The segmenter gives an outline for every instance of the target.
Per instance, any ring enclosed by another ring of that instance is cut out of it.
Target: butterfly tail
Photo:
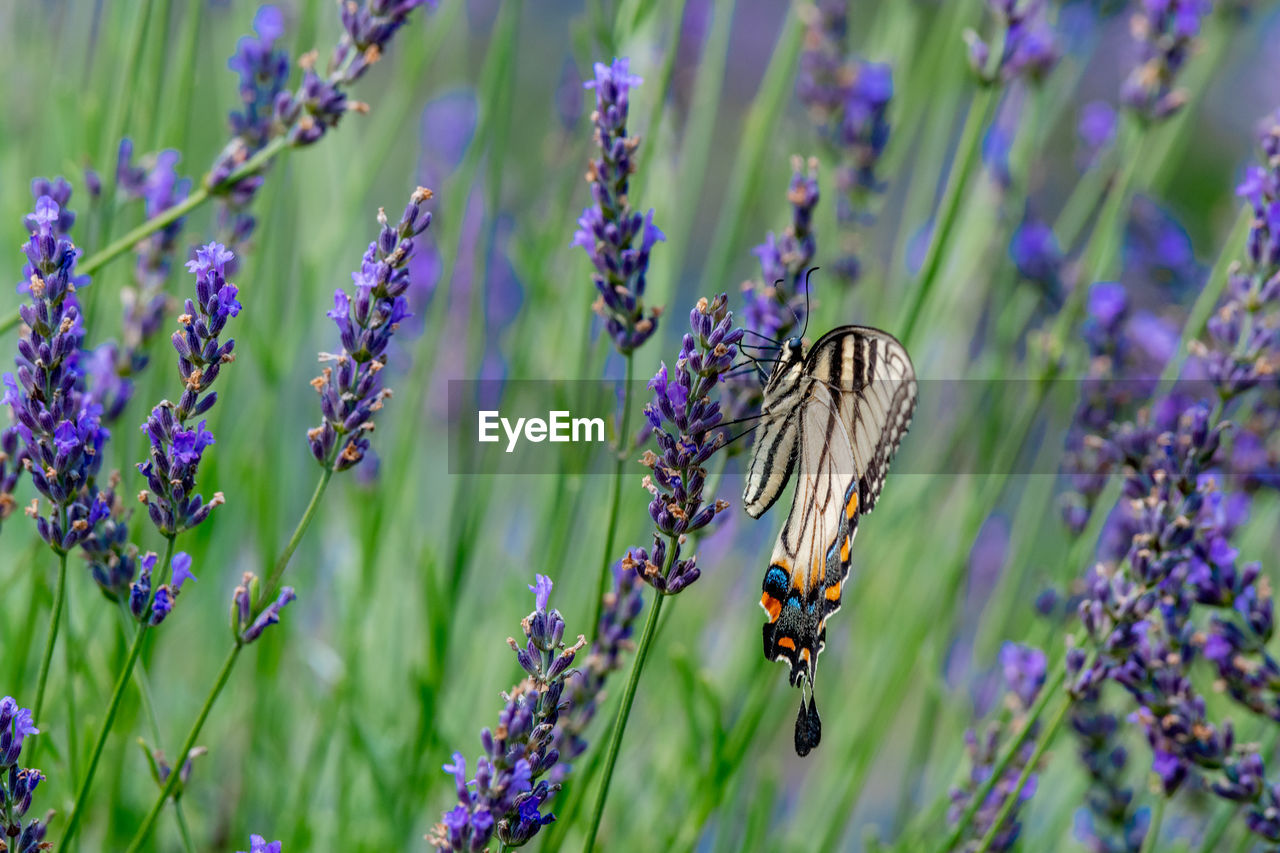
[[[812,684],[810,688],[809,701],[807,707],[802,692],[799,709],[795,725],[794,744],[797,755],[804,757],[821,742],[821,722],[816,707]]]

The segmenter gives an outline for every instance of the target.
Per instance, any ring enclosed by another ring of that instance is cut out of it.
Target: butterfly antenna
[[[754,431],[760,424],[757,424],[748,428],[734,436],[726,440],[721,446],[722,449],[735,442]]]
[[[810,286],[809,281],[811,274],[821,268],[815,266],[810,268],[806,271],[804,279],[805,285],[804,293],[805,297],[805,316],[801,336],[802,340],[807,332],[807,328],[811,312],[810,299]]]
[[[781,348],[782,344],[779,340],[749,328],[744,328],[742,332],[751,334],[766,341],[767,341],[775,347]]]

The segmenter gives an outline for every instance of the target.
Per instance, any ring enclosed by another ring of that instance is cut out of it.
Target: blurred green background
[[[234,325],[238,359],[225,371],[201,483],[228,503],[182,542],[200,579],[143,655],[166,749],[172,750],[197,711],[227,644],[226,609],[241,572],[269,567],[304,508],[318,472],[303,439],[320,417],[312,388],[317,353],[338,345],[325,312],[373,235],[380,205],[394,218],[415,184],[434,188],[432,241],[441,258],[433,298],[417,298],[421,327],[396,344],[390,399],[374,437],[379,476],[338,478],[286,576],[300,599],[246,656],[207,725],[184,807],[199,849],[240,850],[251,831],[285,840],[285,850],[413,850],[452,799],[452,779],[438,769],[455,749],[473,759],[519,670],[505,642],[532,606],[525,585],[548,573],[570,634],[588,633],[610,484],[606,475],[448,476],[446,383],[452,379],[591,379],[622,374],[593,329],[589,264],[568,242],[588,194],[582,176],[590,149],[590,105],[579,86],[594,62],[625,54],[645,83],[634,93],[630,128],[643,138],[631,197],[668,235],[653,255],[649,299],[670,309],[656,339],[637,353],[637,377],[675,359],[686,313],[698,296],[726,290],[740,308],[739,283],[760,273],[750,249],[786,224],[791,154],[827,156],[793,90],[804,28],[797,9],[771,0],[598,0],[589,4],[444,0],[432,15],[417,15],[352,94],[371,105],[317,145],[278,160],[255,207],[260,223],[237,277],[245,309]],[[795,695],[760,651],[759,580],[781,518],[751,522],[737,508],[739,457],[720,482],[735,508],[698,549],[703,578],[670,606],[635,705],[601,834],[609,850],[859,849],[876,832],[892,838],[909,818],[938,819],[948,786],[964,772],[962,735],[1003,638],[1060,647],[1057,624],[1037,618],[1030,601],[1047,586],[1066,590],[1087,562],[1059,524],[1055,477],[972,474],[996,455],[1021,402],[996,380],[1022,378],[1047,306],[1039,289],[1013,280],[1007,240],[1028,206],[1051,221],[1081,178],[1075,129],[1082,103],[1114,97],[1125,68],[1126,20],[1097,3],[1055,5],[1068,51],[1041,94],[1017,110],[1016,187],[1006,192],[983,171],[970,183],[943,279],[910,347],[922,379],[976,379],[973,417],[918,418],[904,448],[914,474],[892,476],[877,512],[863,523],[843,612],[830,625],[821,691],[826,739],[806,760],[791,751]],[[0,2],[0,78],[0,265],[17,281],[30,177],[64,175],[75,185],[76,242],[90,253],[105,243],[103,201],[89,205],[83,169],[110,170],[121,134],[143,151],[178,148],[182,173],[200,178],[226,139],[237,86],[226,62],[257,8],[248,2]],[[960,32],[985,20],[979,0],[851,2],[853,50],[894,67],[893,133],[881,171],[890,187],[859,239],[866,274],[852,290],[818,277],[812,330],[852,321],[893,329],[909,296],[908,247],[934,210],[972,92]],[[1153,135],[1134,187],[1180,223],[1199,270],[1186,288],[1141,278],[1149,306],[1180,317],[1212,264],[1238,210],[1232,192],[1261,117],[1280,103],[1280,32],[1265,7],[1246,20],[1214,16],[1186,75],[1193,105]],[[0,532],[0,695],[31,692],[55,563],[19,513]],[[80,849],[121,849],[156,793],[135,738],[151,735],[132,691],[108,747]],[[83,571],[74,573],[64,636],[76,647],[75,712],[84,751],[126,643],[117,617]],[[1071,761],[1055,761],[1026,812],[1027,849],[1067,849],[1084,781]],[[163,338],[108,451],[130,494],[144,442],[133,428],[156,400],[177,395],[172,355]],[[38,805],[68,812],[66,669],[55,663]],[[128,256],[97,274],[86,303],[90,346],[119,333],[119,291],[131,278]],[[292,53],[329,49],[340,33],[333,4],[284,1]],[[624,486],[616,550],[648,543],[650,524],[638,464]],[[582,843],[582,772],[575,772],[551,809],[563,818],[532,844]],[[822,169],[817,264],[835,260],[834,169]],[[1280,506],[1259,499],[1243,553],[1253,558],[1275,548]],[[968,554],[979,527],[1000,552],[993,572],[969,573]],[[1031,441],[1022,467],[1054,472],[1061,446]],[[189,217],[184,245],[207,241],[214,227],[207,207]],[[171,811],[154,837],[156,850],[178,849]],[[948,469],[959,448],[973,447],[973,468]],[[614,709],[608,701],[589,737],[601,741]],[[113,236],[134,224],[132,207],[111,218]],[[160,539],[137,517],[142,546],[159,550]],[[192,282],[179,271],[168,292],[184,295]],[[1124,276],[1146,275],[1126,251]],[[1055,403],[1070,412],[1071,387]]]

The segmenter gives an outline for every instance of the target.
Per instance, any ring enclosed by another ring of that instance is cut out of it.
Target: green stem
[[[983,86],[972,98],[939,208],[940,214],[935,223],[921,272],[903,320],[898,326],[898,335],[909,347],[924,306],[937,280],[945,253],[968,182],[973,172],[980,141],[995,99],[996,88]]]
[[[655,637],[659,616],[665,596],[656,592],[654,602],[636,651],[636,655],[619,709],[607,751],[603,775],[594,808],[592,822],[584,849],[584,853],[590,853],[594,848],[619,750],[643,667]],[[668,549],[668,565],[676,551],[674,541]]]
[[[623,408],[617,438],[617,452],[615,462],[609,513],[606,520],[606,536],[600,568],[598,574],[598,586],[593,620],[591,624],[592,636],[599,630],[604,598],[610,587],[611,567],[616,536],[617,521],[620,505],[624,466],[632,448],[630,436],[630,422],[632,403],[631,385],[633,380],[634,358],[633,353],[626,353],[625,358],[625,377],[623,389]]]
[[[67,556],[64,552],[59,554],[59,567],[50,621],[38,676],[36,697],[33,716],[37,725],[43,723],[42,712],[48,676],[60,626],[62,612],[64,607],[66,588]],[[34,745],[28,761],[32,761],[35,751]],[[32,744],[38,744],[38,740]]]
[[[79,744],[74,675],[75,653],[77,645],[73,632],[73,621],[70,602],[66,601],[63,608],[67,611],[67,623],[63,640],[64,664],[66,679],[64,690],[65,694],[67,719],[67,762],[70,783],[73,788],[77,783],[79,772],[78,768]],[[62,557],[60,573],[65,574],[66,555]]]
[[[1037,701],[1029,713],[1022,728],[1008,743],[986,779],[973,796],[940,849],[946,852],[955,849],[982,804],[986,802],[995,785],[1002,779],[1006,770],[1030,734],[1033,725],[1042,715],[1051,698],[1055,696],[1065,680],[1066,674],[1065,665],[1060,665],[1053,677],[1043,687]],[[1043,740],[1046,744],[1052,733],[1056,731],[1071,704],[1068,698],[1059,712],[1052,727]],[[996,826],[1003,821],[1003,813],[996,821]],[[1036,764],[1034,759],[1028,766]],[[1038,746],[1037,752],[1043,752]]]
[[[160,793],[129,846],[128,851],[137,851],[145,841],[166,801],[172,796],[179,782],[181,765],[192,749],[216,701],[227,683],[244,644],[238,637],[227,656],[193,726],[180,749],[175,755],[175,764]],[[277,560],[260,599],[261,606],[265,607],[276,595],[279,582],[303,536],[313,520],[322,497],[334,473],[332,466],[327,466],[323,469],[311,498],[285,548]]]
[[[315,515],[322,497],[334,473],[332,466],[325,466],[303,515],[296,526],[284,550],[280,555],[275,564],[266,584],[263,588],[265,592],[261,599],[263,606],[273,600],[278,592],[279,583],[288,564]]]
[[[154,825],[165,803],[174,792],[180,780],[181,768],[186,756],[190,753],[213,706],[227,682],[236,661],[243,647],[242,643],[237,639],[233,644],[219,672],[218,676],[180,750],[175,756],[175,763],[159,795],[135,835],[128,848],[129,853],[134,853],[140,849]]]
[[[149,621],[143,621],[139,625],[123,666],[118,674],[100,730],[92,752],[85,776],[80,785],[67,827],[57,849],[64,851],[69,849],[83,815],[96,770],[127,686],[131,678],[149,628]],[[163,572],[170,565],[174,549],[175,536],[168,536],[164,560],[160,567]]]
[[[1149,827],[1141,845],[1140,853],[1154,853],[1158,839],[1164,814],[1167,797],[1157,793],[1156,801],[1153,808]]]
[[[1039,740],[1029,760],[1023,768],[1013,789],[1006,797],[998,814],[982,840],[976,853],[988,853],[1000,829],[1009,818],[1014,808],[1019,802],[1020,794],[1064,721],[1073,702],[1067,697]],[[1018,740],[1017,745],[1012,747],[1007,755],[1009,759],[1017,752],[1034,722],[1034,718],[1028,718]],[[1001,778],[1004,768],[994,771],[989,781],[993,782]],[[975,805],[985,801],[986,793],[974,799]]]
[[[151,732],[152,741],[158,746],[163,740],[161,734],[149,680],[144,663],[138,663],[134,669],[134,678],[148,726]],[[186,853],[195,853],[194,841],[180,801],[175,801],[175,812]],[[135,622],[126,601],[122,599],[119,603],[122,628],[126,635]]]

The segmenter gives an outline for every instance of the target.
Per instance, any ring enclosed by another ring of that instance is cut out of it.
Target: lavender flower
[[[0,525],[12,514],[17,504],[13,494],[23,468],[24,450],[19,446],[20,434],[16,427],[10,426],[0,431]]]
[[[806,306],[805,289],[807,285],[804,275],[816,252],[816,243],[812,230],[813,214],[819,199],[816,159],[810,159],[806,169],[798,156],[792,160],[793,172],[787,195],[792,211],[791,222],[779,238],[769,231],[764,242],[752,250],[760,262],[761,278],[746,285],[745,314],[748,329],[774,340],[782,340],[791,335],[796,327],[804,322]]]
[[[256,834],[251,834],[249,853],[282,853],[282,842],[278,840],[271,842],[267,842],[264,837]]]
[[[641,78],[630,73],[628,58],[616,58],[611,65],[595,63],[595,79],[584,84],[596,91],[596,105],[592,118],[598,155],[591,160],[587,172],[594,203],[583,210],[571,244],[586,251],[594,267],[593,280],[599,295],[592,308],[604,319],[607,331],[619,352],[626,354],[641,346],[656,330],[660,308],[645,309],[644,295],[651,248],[666,237],[653,223],[653,210],[644,216],[631,208],[628,190],[639,138],[627,134],[630,89],[642,83]]]
[[[23,463],[37,490],[51,504],[48,515],[41,515],[37,501],[27,511],[36,521],[38,533],[57,553],[64,554],[86,538],[109,511],[97,492],[95,481],[101,465],[101,451],[110,434],[100,422],[100,408],[84,395],[81,359],[84,333],[76,290],[88,285],[88,277],[76,275],[75,268],[80,252],[64,234],[75,218],[47,194],[36,200],[35,211],[23,220],[31,233],[24,247],[27,259],[19,292],[29,294],[30,301],[19,306],[23,327],[18,343],[17,373],[4,375],[6,391],[3,401],[11,407],[17,433],[23,443]],[[62,182],[55,185],[38,181],[33,183],[33,190],[52,188],[66,201],[71,190]]]
[[[1138,46],[1138,61],[1122,85],[1120,95],[1122,103],[1145,121],[1158,122],[1174,114],[1186,104],[1187,93],[1176,86],[1177,79],[1198,37],[1203,19],[1213,9],[1207,0],[1141,0],[1130,22],[1131,33]]]
[[[555,820],[551,813],[542,811],[561,785],[542,778],[553,770],[559,759],[555,733],[564,705],[561,700],[575,655],[587,643],[583,637],[567,648],[562,640],[566,626],[558,610],[548,609],[553,582],[540,574],[528,589],[535,594],[535,609],[522,622],[525,644],[507,639],[527,677],[503,697],[506,701],[496,731],[486,728],[480,733],[484,755],[477,760],[474,778],[468,779],[466,759],[458,751],[443,769],[454,777],[458,802],[429,833],[426,839],[440,851],[484,850],[494,835],[506,847],[520,847],[532,839],[543,826]]]
[[[839,0],[820,0],[800,7],[802,19],[805,24],[804,50],[801,55],[796,84],[797,97],[809,109],[815,124],[820,127],[831,126],[839,116],[849,86],[849,68],[846,62],[848,23],[848,4]]]
[[[1273,385],[1280,366],[1280,327],[1277,323],[1277,310],[1280,306],[1280,207],[1280,120],[1278,112],[1268,120],[1260,133],[1263,166],[1251,166],[1235,193],[1250,204],[1256,214],[1247,243],[1248,256],[1243,264],[1236,263],[1229,269],[1226,299],[1208,322],[1209,341],[1194,343],[1192,351],[1203,364],[1221,399],[1226,402],[1266,381]]]
[[[1103,152],[1108,148],[1115,139],[1117,122],[1115,110],[1106,101],[1093,101],[1082,107],[1076,133],[1082,146],[1080,161],[1085,169],[1095,166]]]
[[[86,368],[90,394],[103,409],[102,419],[109,424],[117,421],[133,394],[132,378],[148,364],[147,346],[162,326],[169,303],[163,292],[172,267],[172,259],[185,223],[181,217],[140,242],[135,248],[137,256],[134,272],[134,286],[124,288],[121,293],[124,309],[121,345],[111,341],[103,343],[88,356]],[[183,201],[190,192],[191,180],[179,178],[176,171],[179,154],[170,149],[149,157],[147,165],[134,166],[132,162],[133,142],[126,138],[121,141],[117,169],[117,187],[126,198],[141,200],[147,219],[158,216]]]
[[[681,550],[687,535],[706,526],[730,504],[718,499],[704,504],[705,462],[724,444],[724,435],[714,428],[723,420],[719,402],[712,394],[735,359],[744,330],[733,328],[733,314],[726,309],[727,297],[723,293],[710,302],[702,298],[690,314],[691,334],[686,334],[674,370],[669,374],[665,362],[649,384],[655,398],[644,409],[661,453],[646,450],[641,462],[653,472],[642,481],[653,497],[648,508],[655,527],[653,552],[633,547],[621,564],[624,570],[635,571],[661,594],[676,594],[699,578],[695,555],[681,560]]]
[[[34,853],[42,849],[49,815],[43,821],[35,820],[24,823],[24,818],[30,808],[35,790],[46,778],[39,770],[21,768],[18,763],[24,740],[27,736],[40,734],[34,725],[31,711],[19,707],[12,697],[5,696],[0,702],[0,837],[10,853]]]
[[[341,288],[335,292],[334,307],[328,314],[338,327],[342,348],[337,354],[321,353],[320,362],[333,362],[311,383],[320,395],[323,423],[307,433],[312,454],[321,465],[341,472],[360,463],[370,446],[368,435],[374,428],[373,418],[391,392],[382,386],[381,372],[386,363],[388,345],[399,324],[409,316],[405,293],[410,284],[408,266],[415,250],[415,239],[429,227],[432,215],[423,206],[433,192],[420,186],[412,195],[398,224],[392,229],[383,210],[378,213],[380,231],[363,256],[360,270],[353,273],[354,298]]]
[[[155,586],[153,595],[153,576],[158,557],[154,552],[149,552],[139,561],[140,569],[137,580],[130,585],[128,602],[130,610],[134,617],[153,626],[160,625],[172,610],[183,585],[189,580],[197,580],[190,570],[192,559],[184,552],[177,552],[170,561],[171,580]]]
[[[243,645],[256,641],[269,626],[279,623],[281,610],[297,598],[293,587],[283,587],[274,599],[266,602],[262,600],[263,593],[259,580],[255,574],[246,572],[233,594],[231,609],[231,631],[237,642]]]
[[[287,90],[288,54],[275,46],[283,34],[283,20],[278,10],[268,5],[260,9],[253,23],[257,37],[242,38],[228,66],[240,75],[240,90],[245,109],[230,116],[234,136],[217,156],[205,185],[225,197],[225,205],[219,218],[225,239],[232,247],[242,244],[252,232],[256,223],[246,210],[263,181],[260,175],[249,176],[228,185],[226,179],[272,141],[282,138],[291,146],[313,145],[349,111],[366,112],[367,105],[347,98],[345,89],[359,79],[383,55],[395,33],[407,23],[410,12],[421,6],[435,7],[435,0],[352,0],[339,5],[344,32],[330,58],[328,69],[323,76],[316,71],[317,55],[313,52],[299,59],[304,77],[294,92]]]
[[[1070,714],[1070,723],[1080,745],[1079,755],[1090,781],[1083,806],[1077,814],[1075,832],[1078,840],[1094,853],[1139,853],[1149,825],[1149,813],[1146,809],[1134,810],[1133,805],[1134,791],[1125,785],[1125,771],[1128,765],[1128,752],[1118,741],[1119,719],[1103,709],[1100,690],[1089,691],[1074,702]]]
[[[966,31],[965,38],[969,48],[969,64],[982,83],[989,84],[1024,79],[1037,83],[1043,80],[1056,65],[1061,54],[1056,35],[1047,20],[1047,0],[987,0],[988,6],[996,16],[1003,33],[1001,54],[991,68],[991,47],[973,30]]]
[[[990,775],[1001,749],[999,744],[1010,732],[1026,725],[1026,716],[1044,684],[1046,668],[1045,654],[1036,649],[1006,642],[1000,653],[1002,671],[1010,692],[1010,704],[1014,711],[1013,720],[1008,724],[993,723],[980,735],[974,728],[965,732],[965,741],[971,764],[970,774],[964,786],[952,789],[950,819],[954,823],[966,809],[978,790]],[[989,831],[1008,798],[1012,795],[1018,780],[1031,757],[1038,722],[1032,722],[1032,731],[1002,776],[979,807],[961,849],[974,850]],[[1006,820],[998,829],[989,850],[1004,851],[1012,849],[1020,833],[1018,808],[1034,795],[1036,777],[1033,773],[1018,794],[1018,800]]]
[[[894,92],[891,66],[847,56],[847,4],[832,0],[821,0],[818,4],[801,7],[806,26],[805,50],[801,58],[796,90],[799,100],[804,104],[837,164],[836,185],[840,191],[837,203],[837,221],[840,226],[841,251],[835,266],[843,281],[854,282],[861,273],[855,227],[872,219],[869,210],[873,197],[883,192],[885,185],[875,171],[889,139],[888,109]]]
[[[570,762],[582,754],[588,746],[584,734],[606,697],[605,688],[609,675],[621,669],[623,653],[633,648],[632,638],[636,623],[644,603],[640,579],[636,572],[625,569],[620,562],[613,566],[613,585],[605,596],[595,637],[582,668],[572,670],[566,680],[567,709],[561,715],[554,731],[554,746],[559,752],[559,761],[550,772],[549,779],[553,782],[561,782],[571,769]]]
[[[1052,293],[1059,289],[1063,255],[1053,231],[1049,225],[1035,218],[1027,217],[1018,227],[1011,238],[1009,254],[1020,276],[1041,285]]]
[[[208,412],[216,402],[217,392],[210,390],[224,365],[233,361],[234,340],[219,341],[228,320],[239,314],[238,287],[225,279],[225,268],[234,255],[216,241],[196,250],[196,258],[186,265],[196,277],[196,300],[186,299],[184,312],[178,319],[181,328],[172,334],[172,343],[178,355],[178,365],[185,387],[177,405],[166,400],[154,408],[142,428],[150,440],[149,460],[137,465],[150,487],[139,496],[160,533],[171,537],[202,523],[214,508],[225,501],[220,491],[207,502],[195,491],[197,471],[205,450],[215,442],[212,434],[205,428],[206,420],[191,428],[187,422]]]
[[[91,576],[108,599],[114,601],[127,600],[131,584],[137,571],[138,559],[137,547],[129,542],[128,513],[119,495],[119,473],[113,473],[109,479],[107,488],[103,492],[103,498],[109,509],[109,514],[79,545],[88,562]]]

